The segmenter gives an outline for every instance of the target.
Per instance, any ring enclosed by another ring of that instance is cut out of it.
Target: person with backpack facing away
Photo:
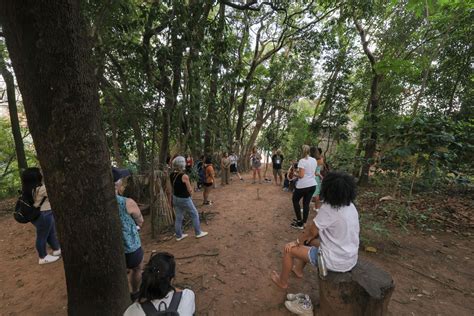
[[[175,226],[176,240],[179,241],[189,236],[182,233],[182,223],[184,218],[184,214],[187,213],[190,215],[195,232],[196,238],[200,238],[205,236],[209,233],[201,231],[199,216],[198,212],[195,207],[191,197],[192,195],[192,188],[190,182],[189,177],[185,172],[185,167],[186,163],[184,157],[178,156],[172,161],[173,170],[170,177],[173,195],[173,204],[176,214]]]
[[[195,162],[195,167],[197,171],[198,176],[197,185],[195,191],[200,191],[200,190],[203,186],[205,182],[204,162],[204,155],[201,155],[199,159]]]
[[[244,179],[243,179],[238,171],[238,156],[233,152],[232,151],[229,157],[230,161],[230,172],[237,175],[241,181],[244,181]]]
[[[40,265],[54,262],[60,259],[61,251],[58,239],[57,238],[54,218],[41,172],[39,168],[33,167],[35,168],[28,168],[23,171],[21,176],[22,186],[22,195],[26,202],[40,209],[40,214],[36,219],[31,222],[36,228],[36,241],[35,245],[38,253]],[[51,255],[47,253],[47,244],[49,244],[53,251]]]
[[[195,295],[193,291],[189,289],[180,290],[172,286],[172,282],[175,276],[176,263],[173,255],[165,252],[161,252],[152,255],[143,272],[142,282],[137,301],[128,307],[123,316],[145,316],[168,315],[190,316],[195,314]]]
[[[203,199],[204,199],[203,205],[211,205],[212,203],[213,202],[209,200],[209,194],[211,190],[211,189],[214,185],[215,177],[215,172],[212,164],[212,160],[211,157],[206,157],[204,167],[205,180],[204,185]]]

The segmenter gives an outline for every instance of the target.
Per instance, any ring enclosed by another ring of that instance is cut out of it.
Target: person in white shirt
[[[310,204],[312,196],[316,189],[315,170],[316,172],[317,163],[315,159],[309,156],[310,148],[307,144],[302,146],[303,154],[303,158],[298,161],[298,171],[296,175],[298,179],[296,183],[296,188],[293,193],[292,201],[296,217],[291,224],[292,227],[298,229],[303,229],[308,217]],[[303,218],[301,215],[300,201],[303,197]]]
[[[320,195],[323,201],[320,211],[308,227],[296,240],[285,245],[283,259],[282,270],[279,275],[276,271],[272,272],[271,278],[277,286],[284,289],[288,288],[289,275],[292,271],[299,278],[303,277],[303,269],[308,262],[317,267],[318,252],[322,253],[326,263],[327,270],[339,272],[348,272],[356,265],[358,259],[359,237],[360,230],[358,213],[353,203],[356,195],[356,185],[353,177],[345,173],[331,172],[323,179]]]
[[[195,295],[193,291],[188,289],[180,290],[173,287],[171,283],[175,276],[175,271],[176,263],[173,255],[165,252],[161,252],[153,255],[143,271],[142,281],[137,302],[134,303],[128,307],[123,316],[139,316],[152,315],[158,311],[173,311],[178,312],[180,316],[192,316],[195,312]]]

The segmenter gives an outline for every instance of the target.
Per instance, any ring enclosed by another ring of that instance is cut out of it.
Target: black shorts
[[[235,173],[239,172],[238,171],[237,166],[235,164],[231,164],[230,167],[230,172]]]
[[[210,187],[214,184],[212,183],[204,183],[204,186],[209,187]]]
[[[131,253],[126,253],[125,255],[126,261],[126,265],[127,269],[133,269],[139,266],[143,260],[144,254],[143,249],[140,247],[135,251]]]

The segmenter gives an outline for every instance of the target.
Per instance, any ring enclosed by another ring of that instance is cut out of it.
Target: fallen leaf
[[[371,246],[367,246],[366,248],[365,246],[365,251],[375,253],[377,252],[377,249],[376,248]]]

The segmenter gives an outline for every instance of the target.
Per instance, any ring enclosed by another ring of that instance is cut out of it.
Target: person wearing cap
[[[182,224],[185,211],[190,215],[195,232],[196,239],[206,236],[208,233],[201,230],[199,216],[191,197],[193,191],[190,182],[189,177],[185,172],[186,163],[185,158],[181,156],[177,156],[172,162],[173,171],[170,175],[170,180],[172,185],[173,197],[173,204],[176,214],[175,226],[176,240],[179,241],[189,236],[182,233]]]
[[[141,241],[139,233],[139,227],[142,227],[144,220],[140,210],[136,202],[132,199],[121,196],[119,194],[123,189],[123,184],[122,179],[130,176],[130,171],[126,169],[113,168],[112,171],[115,184],[115,190],[117,202],[119,209],[125,253],[126,266],[129,271],[129,280],[132,292],[131,295],[132,299],[138,292],[140,287],[142,276],[144,252],[141,246]]]

